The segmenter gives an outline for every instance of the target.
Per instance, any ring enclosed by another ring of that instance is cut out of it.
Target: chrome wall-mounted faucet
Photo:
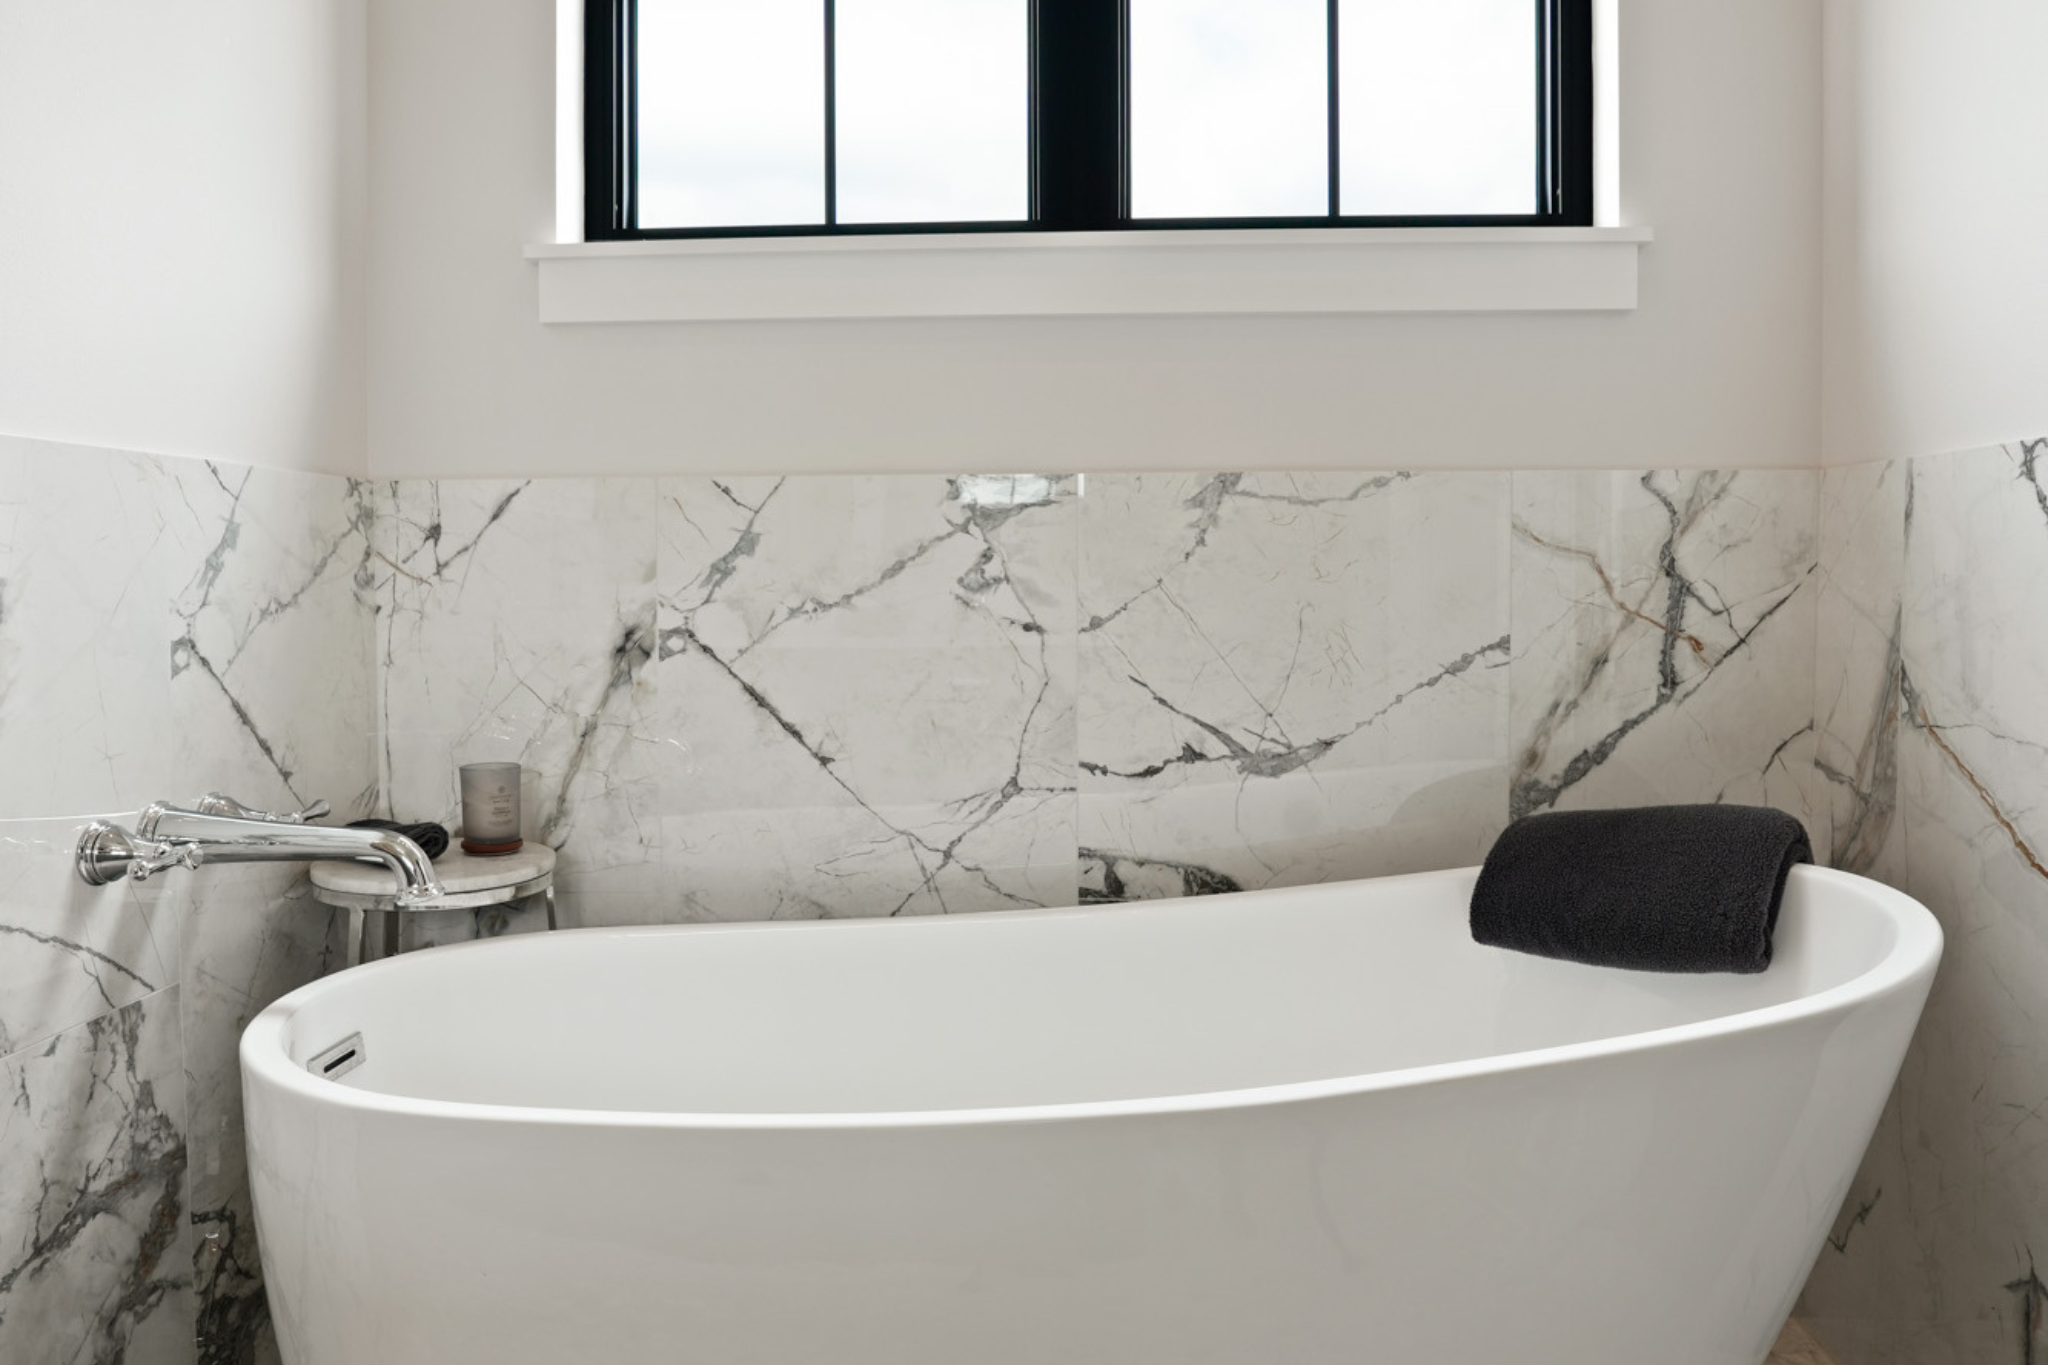
[[[81,835],[76,852],[76,867],[83,881],[97,887],[124,878],[140,881],[171,867],[194,869],[212,863],[335,860],[374,862],[387,866],[398,878],[397,904],[407,906],[433,901],[444,894],[428,857],[412,839],[389,831],[313,825],[308,822],[328,814],[328,804],[321,800],[294,814],[273,814],[255,810],[217,792],[206,796],[189,809],[158,802],[144,809],[133,832],[110,822],[93,822]]]

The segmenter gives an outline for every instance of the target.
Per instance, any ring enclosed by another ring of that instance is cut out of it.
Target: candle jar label
[[[476,845],[516,844],[520,838],[520,765],[505,763],[463,765],[460,771],[464,843]]]

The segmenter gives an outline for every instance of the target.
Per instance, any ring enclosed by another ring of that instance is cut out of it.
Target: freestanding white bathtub
[[[582,931],[445,948],[345,972],[287,996],[253,1022],[241,1044],[255,1200],[271,1301],[288,1365],[1196,1365],[1758,1365],[1810,1267],[1885,1100],[1940,955],[1934,919],[1904,895],[1846,874],[1795,871],[1770,972],[1758,977],[1658,977],[1554,963],[1475,946],[1466,932],[1470,871],[1141,906],[913,921]],[[362,1065],[325,1080],[306,1064],[357,1033]]]

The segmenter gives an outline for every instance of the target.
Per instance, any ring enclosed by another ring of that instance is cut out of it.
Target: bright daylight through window
[[[586,228],[592,240],[681,235],[1436,223],[1583,224],[1591,222],[1591,0],[590,0],[586,28]]]

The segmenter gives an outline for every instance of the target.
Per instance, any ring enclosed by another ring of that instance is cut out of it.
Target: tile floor
[[[1787,1323],[1765,1365],[1835,1365],[1833,1359],[1796,1319]]]

